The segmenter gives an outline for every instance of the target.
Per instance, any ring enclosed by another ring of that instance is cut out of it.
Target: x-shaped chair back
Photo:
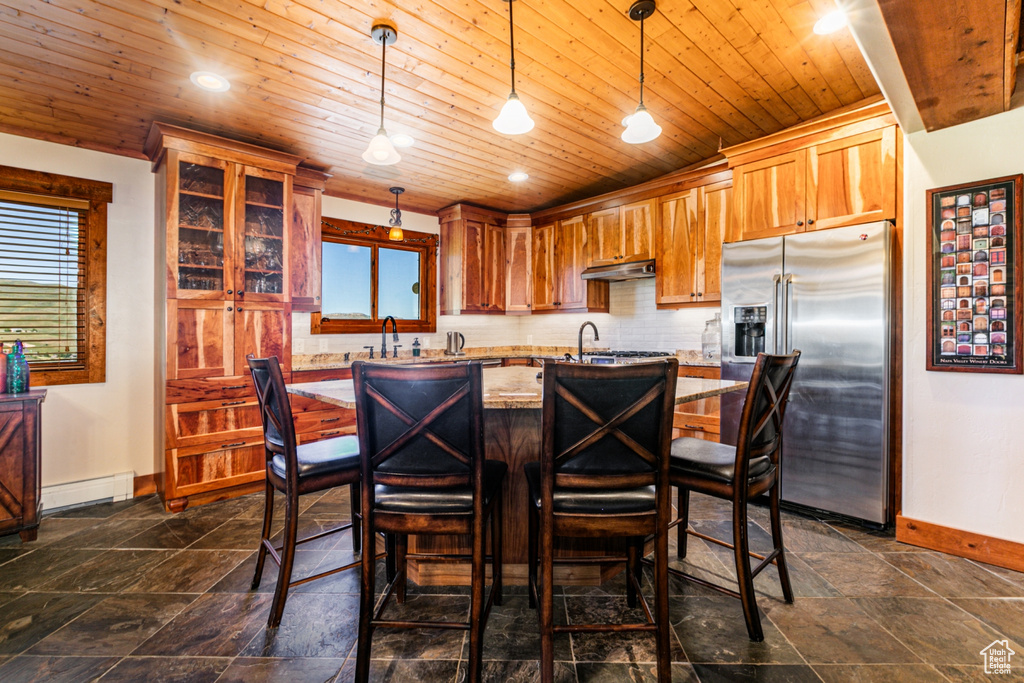
[[[275,454],[295,453],[295,439],[294,424],[291,417],[291,406],[277,357],[255,358],[250,354],[247,358],[251,374],[253,378],[260,410],[268,461]]]
[[[676,362],[613,366],[562,363],[546,364],[544,374],[544,452],[551,456],[542,458],[542,477],[553,477],[554,487],[577,488],[625,489],[654,484],[667,460],[667,446],[670,441],[671,419],[662,420],[666,413],[671,414],[674,404]]]
[[[777,466],[781,451],[783,419],[794,374],[801,352],[795,349],[791,355],[775,355],[759,354],[752,373],[739,425],[736,468],[737,479],[742,481],[745,476],[746,465],[751,458],[769,455],[773,463]]]
[[[353,364],[358,426],[363,446],[364,477],[377,484],[407,487],[440,487],[471,486],[483,476],[482,386],[480,363],[422,366],[383,366],[358,362]]]

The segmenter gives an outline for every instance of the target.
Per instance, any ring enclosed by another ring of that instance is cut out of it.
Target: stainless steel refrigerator
[[[891,331],[891,226],[887,221],[723,245],[722,259],[722,379],[748,380],[758,351],[783,354],[799,348],[802,352],[785,416],[781,492],[783,501],[881,524],[889,523],[889,351]],[[721,441],[735,445],[744,394],[736,392],[722,396]]]

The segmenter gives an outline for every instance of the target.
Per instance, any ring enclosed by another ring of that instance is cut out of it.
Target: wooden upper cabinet
[[[440,246],[441,314],[474,313],[503,313],[505,306],[506,269],[504,216],[495,212],[455,204],[439,212],[441,242]]]
[[[558,285],[558,279],[555,258],[555,243],[556,223],[550,223],[534,227],[532,231],[533,297],[532,311],[537,312],[555,310],[556,292]]]
[[[897,209],[898,129],[884,104],[875,104],[801,127],[798,132],[784,131],[759,143],[745,143],[724,151],[733,171],[735,224],[726,241],[746,240],[895,219]]]
[[[513,226],[513,216],[510,216],[505,235],[506,278],[505,285],[505,314],[519,314],[532,312],[532,293],[533,275],[532,252],[532,228],[527,217],[523,226]]]
[[[888,127],[813,146],[808,151],[807,215],[811,229],[824,229],[894,218],[896,214],[896,126]]]
[[[694,189],[661,198],[661,221],[656,237],[656,303],[665,305],[691,303],[696,300],[697,285],[698,235],[700,228],[701,211],[699,205],[699,189]]]
[[[557,295],[556,306],[561,309],[577,309],[586,307],[586,282],[580,277],[585,268],[586,226],[582,215],[570,219],[559,221],[556,233],[556,265],[559,283]]]
[[[620,261],[626,262],[653,258],[654,238],[654,228],[657,206],[657,200],[648,200],[620,207],[620,214],[622,230],[622,256]]]
[[[619,207],[608,209],[587,214],[587,241],[588,247],[587,262],[589,266],[598,266],[618,263],[622,252],[622,236]]]
[[[292,175],[262,169],[250,166],[240,166],[235,170],[238,174],[236,200],[235,256],[234,261],[236,294],[252,301],[285,302],[288,296],[287,287],[290,283],[290,266],[288,254],[292,197]]]
[[[802,232],[805,228],[806,150],[797,151],[772,157],[740,166],[733,170],[733,177],[736,207],[737,234],[744,240]]]
[[[322,265],[322,252],[321,211],[322,193],[328,175],[300,168],[293,185],[289,239],[290,299],[293,311],[321,311]]]
[[[657,209],[657,200],[648,200],[594,212],[587,215],[587,266],[609,265],[653,258],[655,213]]]
[[[730,180],[693,188],[683,192],[661,198],[661,221],[656,234],[655,257],[657,261],[656,304],[665,307],[687,304],[703,304],[721,301],[721,245],[731,223],[732,213],[732,185]]]

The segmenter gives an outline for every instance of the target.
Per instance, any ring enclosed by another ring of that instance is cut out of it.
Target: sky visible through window
[[[322,310],[324,318],[337,319],[371,319],[371,247],[336,243],[325,241],[322,246],[323,272]],[[379,251],[378,317],[382,319],[390,315],[398,319],[414,320],[419,318],[419,287],[420,257],[418,252],[381,247]]]

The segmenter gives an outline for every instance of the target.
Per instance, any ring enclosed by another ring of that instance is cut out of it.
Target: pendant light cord
[[[641,27],[641,66],[639,82],[640,84],[640,91],[639,106],[643,106],[644,75],[644,28],[645,14],[642,14],[640,19]]]
[[[388,30],[385,29],[382,36],[382,60],[381,83],[381,96],[380,103],[381,107],[380,122],[380,129],[384,128],[385,87],[386,52],[388,40]]]
[[[514,33],[513,10],[513,4],[515,0],[507,0],[509,5],[510,33],[510,56],[511,78],[511,93],[515,95],[515,70],[514,47]]]

